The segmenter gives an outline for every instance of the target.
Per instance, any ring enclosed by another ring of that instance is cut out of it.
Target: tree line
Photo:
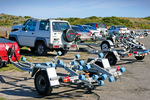
[[[56,18],[59,19],[70,21],[68,22],[72,25],[83,25],[87,23],[104,23],[109,27],[113,25],[124,25],[126,27],[131,28],[146,29],[150,29],[150,16],[143,18],[139,18],[140,21],[130,21],[130,18],[124,18],[126,17],[122,18],[113,16],[111,17],[104,17],[90,16],[92,17],[80,18],[72,18],[74,17],[68,18]],[[11,26],[24,23],[28,18],[33,18],[29,16],[23,16],[25,17],[20,16],[16,16],[4,14],[0,14],[0,26]],[[146,22],[142,22],[141,19],[144,19],[148,21]]]

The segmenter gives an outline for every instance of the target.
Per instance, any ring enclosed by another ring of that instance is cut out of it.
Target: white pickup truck
[[[43,20],[37,19],[31,19],[25,24],[16,26],[16,28],[14,25],[14,30],[13,28],[11,33],[10,31],[9,38],[11,40],[12,40],[16,41],[19,45],[20,46],[25,46],[30,47],[31,51],[36,51],[38,55],[46,55],[48,51],[54,51],[54,50],[58,51],[62,51],[62,55],[66,54],[68,50],[72,47],[75,47],[74,43],[75,33],[71,28],[71,27],[69,24],[69,22],[61,20],[47,19]],[[17,28],[18,26],[18,30]]]

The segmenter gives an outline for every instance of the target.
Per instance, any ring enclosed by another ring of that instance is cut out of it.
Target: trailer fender
[[[102,41],[101,45],[103,42],[108,42],[110,46],[114,45],[112,41],[110,40],[106,40]]]
[[[109,49],[110,48],[114,48],[114,44],[113,43],[111,40],[106,40],[102,41],[102,42],[100,46],[102,51],[103,49],[104,51],[104,48]],[[103,47],[104,43],[106,45]],[[106,47],[105,48],[105,46],[106,46]]]
[[[49,80],[50,86],[60,85],[58,84],[60,84],[58,80],[59,78],[57,75],[55,68],[56,67],[50,67],[42,66],[39,64],[37,64],[33,69],[31,76],[32,77],[40,70],[46,70],[47,75]]]

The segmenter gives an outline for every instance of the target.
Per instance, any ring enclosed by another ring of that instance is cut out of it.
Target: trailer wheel
[[[134,57],[138,60],[143,60],[145,58],[145,54],[144,56],[136,56]]]
[[[105,58],[107,58],[110,64],[111,65],[115,65],[117,63],[117,59],[113,53],[111,52],[109,52],[106,56]]]
[[[145,36],[148,36],[148,33],[144,33]]]
[[[38,93],[42,95],[50,95],[53,89],[50,85],[48,77],[46,73],[46,71],[39,71],[35,76],[34,81],[35,87]]]
[[[110,48],[110,44],[109,43],[105,41],[105,43],[104,41],[101,45],[101,50],[108,50]]]

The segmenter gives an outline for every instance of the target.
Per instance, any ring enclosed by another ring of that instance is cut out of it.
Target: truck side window
[[[41,21],[40,24],[39,30],[49,30],[49,21]]]
[[[29,22],[27,26],[26,25],[25,30],[30,31],[35,31],[36,23],[37,22]]]

